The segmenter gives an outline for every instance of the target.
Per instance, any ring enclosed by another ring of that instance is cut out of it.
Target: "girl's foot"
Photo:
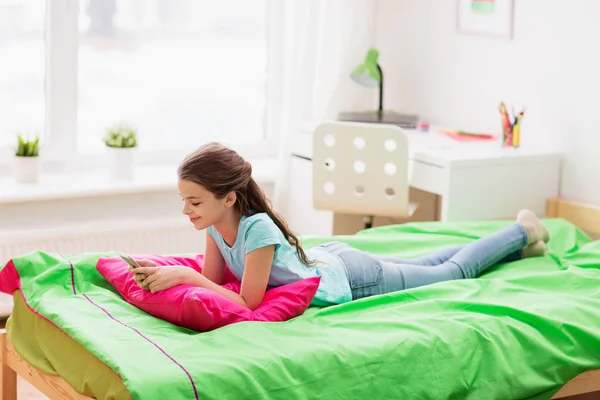
[[[519,212],[517,216],[516,222],[522,226],[527,231],[528,237],[528,245],[532,245],[539,241],[548,242],[550,239],[549,232],[538,217],[531,210],[524,209]]]
[[[540,257],[545,255],[549,252],[544,241],[540,240],[535,243],[528,246],[523,249],[522,250],[522,258],[536,257]]]

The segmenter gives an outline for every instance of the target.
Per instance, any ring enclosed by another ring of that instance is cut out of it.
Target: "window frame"
[[[63,171],[67,172],[102,167],[109,161],[106,149],[100,146],[91,153],[80,150],[77,143],[78,129],[78,87],[77,83],[78,69],[79,28],[78,24],[79,0],[46,0],[45,37],[45,118],[44,133],[40,153],[43,169],[52,172]],[[246,158],[274,158],[278,155],[281,136],[277,128],[281,105],[277,98],[282,91],[278,90],[281,75],[275,53],[281,49],[281,39],[273,32],[279,29],[278,14],[280,7],[277,0],[267,0],[266,30],[267,40],[267,76],[265,88],[266,102],[263,117],[264,139],[255,141],[222,141]],[[154,164],[176,164],[194,148],[184,148],[165,151],[145,149],[141,142],[138,152],[138,162],[145,165]],[[10,171],[10,158],[3,155],[13,155],[13,148],[0,148],[0,175]]]

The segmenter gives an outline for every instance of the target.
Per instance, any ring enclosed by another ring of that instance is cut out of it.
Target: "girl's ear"
[[[225,206],[228,207],[232,207],[235,203],[237,199],[237,197],[236,192],[232,191],[228,193],[225,198]]]

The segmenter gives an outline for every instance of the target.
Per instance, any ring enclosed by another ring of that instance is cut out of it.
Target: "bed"
[[[600,232],[600,209],[559,199],[549,199],[547,224],[552,234],[552,255],[498,266],[476,280],[446,282],[327,308],[312,307],[301,316],[285,323],[244,322],[204,333],[193,332],[151,317],[123,301],[93,267],[93,261],[104,254],[68,255],[64,264],[44,252],[27,255],[32,268],[44,264],[31,281],[35,285],[55,273],[64,273],[64,281],[36,297],[24,297],[25,290],[14,291],[15,308],[0,339],[2,364],[1,399],[16,399],[16,375],[23,377],[51,399],[126,399],[130,398],[219,399],[350,398],[378,398],[543,399],[558,398],[600,390],[600,264],[600,243],[589,236]],[[511,221],[481,221],[460,223],[416,223],[376,228],[338,239],[372,252],[413,257],[444,246],[463,244],[507,225]],[[332,238],[305,238],[307,248]]]

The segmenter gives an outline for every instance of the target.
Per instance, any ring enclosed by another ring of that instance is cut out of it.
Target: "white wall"
[[[417,113],[430,122],[465,129],[500,132],[499,102],[503,100],[518,107],[525,105],[528,111],[523,123],[522,147],[535,146],[544,140],[554,145],[564,145],[566,149],[562,180],[562,195],[568,199],[600,204],[600,173],[593,170],[600,168],[600,157],[592,155],[600,151],[600,57],[598,50],[600,2],[596,0],[549,1],[545,0],[515,0],[515,28],[513,41],[461,35],[456,32],[456,0],[378,0],[377,21],[377,46],[381,52],[380,62],[385,74],[385,106],[398,111]]]

